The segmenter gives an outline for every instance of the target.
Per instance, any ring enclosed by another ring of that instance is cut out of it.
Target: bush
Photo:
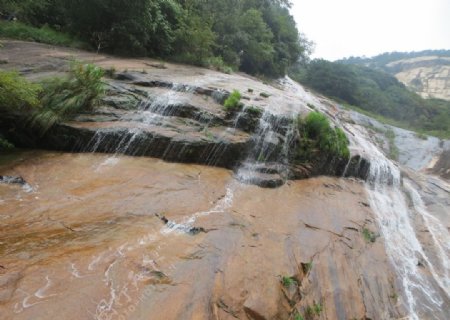
[[[213,57],[206,59],[206,66],[211,69],[219,71],[227,74],[231,74],[233,72],[233,68],[225,64],[225,63],[221,57]]]
[[[324,152],[333,157],[349,159],[350,155],[348,147],[349,142],[341,128],[332,128],[329,121],[326,116],[318,112],[312,112],[304,119],[299,119],[299,129],[301,133],[300,151],[299,153],[300,157],[309,160],[315,152]]]
[[[225,110],[230,111],[232,111],[240,108],[242,105],[240,102],[241,97],[242,97],[240,92],[238,90],[234,90],[230,95],[225,101],[224,104]]]
[[[68,34],[56,31],[45,25],[40,28],[34,27],[18,22],[12,22],[0,21],[0,37],[10,38],[27,41],[32,41],[54,45],[74,47],[79,48],[83,48],[88,46],[81,42],[76,40]]]
[[[0,151],[5,151],[10,150],[14,148],[14,145],[12,144],[1,136],[0,137]]]
[[[15,112],[28,107],[35,107],[39,104],[38,95],[41,90],[41,86],[30,82],[16,72],[0,71],[0,112]]]
[[[78,63],[74,63],[70,70],[70,74],[65,78],[54,78],[42,81],[43,91],[40,97],[42,108],[33,116],[33,123],[37,125],[44,132],[48,130],[53,124],[65,119],[69,116],[95,106],[99,98],[104,92],[103,84],[101,79],[105,72],[100,68],[90,64],[84,65]]]

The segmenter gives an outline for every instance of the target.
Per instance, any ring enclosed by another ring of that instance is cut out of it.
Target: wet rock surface
[[[436,176],[427,176],[389,161],[377,145],[376,135],[332,101],[312,94],[288,78],[269,85],[240,74],[225,75],[213,71],[140,59],[127,60],[77,51],[7,40],[0,53],[10,56],[7,67],[22,70],[31,80],[63,73],[72,57],[121,70],[107,82],[109,90],[101,106],[94,111],[77,115],[70,121],[53,128],[55,132],[44,137],[43,146],[85,153],[65,153],[33,151],[0,155],[0,176],[22,177],[32,188],[27,189],[14,184],[0,184],[0,312],[2,319],[98,319],[376,319],[449,319],[448,265],[450,236],[448,184]],[[333,124],[344,129],[349,139],[352,156],[348,162],[319,155],[308,163],[295,163],[289,150],[296,138],[294,119],[314,109],[324,112]],[[428,167],[441,175],[446,165],[435,156],[437,149],[426,141],[429,151],[403,158],[400,145],[400,161],[421,167],[434,157]],[[220,103],[233,88],[245,93],[244,106],[232,112],[224,111]],[[194,162],[233,168],[235,172],[217,167],[165,162],[160,159]],[[20,145],[32,145],[39,141],[32,134],[16,137]],[[314,176],[322,174],[343,176],[349,179]],[[407,132],[399,141],[414,141]],[[1,118],[0,128],[14,120]],[[444,150],[448,147],[443,141],[438,147]]]
[[[209,70],[168,64],[165,68],[150,68],[149,59],[123,60],[105,56],[96,56],[89,53],[21,42],[7,41],[2,51],[6,54],[15,55],[8,65],[19,69],[25,66],[34,66],[33,73],[24,73],[32,79],[48,76],[48,69],[60,73],[65,71],[71,54],[106,68],[114,66],[118,71],[104,79],[107,92],[100,105],[93,110],[76,115],[69,121],[55,125],[43,137],[13,121],[0,122],[0,127],[17,146],[76,152],[96,152],[156,157],[174,162],[197,163],[236,169],[245,161],[253,161],[257,167],[262,163],[282,162],[285,167],[282,172],[272,173],[260,171],[251,178],[241,180],[264,187],[278,187],[290,179],[301,179],[321,175],[345,175],[365,179],[365,170],[360,171],[346,160],[329,158],[325,155],[320,155],[309,164],[294,164],[286,151],[290,148],[295,135],[296,116],[309,112],[309,97],[301,86],[295,84],[288,79],[272,85],[263,84],[246,75],[228,75]],[[225,110],[222,104],[234,88],[246,93],[241,108],[234,110]],[[30,62],[17,51],[29,47],[35,54]]]
[[[302,314],[315,303],[320,303],[323,309],[320,317],[329,319],[380,318],[386,313],[395,318],[400,314],[395,301],[388,297],[396,291],[390,285],[393,275],[380,238],[374,243],[367,243],[360,231],[365,227],[377,231],[369,208],[360,204],[367,200],[362,182],[323,178],[292,182],[277,189],[265,189],[237,182],[229,171],[218,168],[168,163],[156,159],[105,155],[30,152],[20,154],[21,161],[0,167],[0,174],[22,176],[33,184],[39,185],[39,190],[30,195],[7,185],[0,186],[0,195],[4,202],[0,206],[1,228],[0,311],[3,319],[35,319],[57,317],[63,312],[65,319],[149,319],[256,319],[286,319],[298,309]],[[295,276],[298,282],[288,289],[281,281],[285,277]],[[268,175],[276,169],[260,169]]]

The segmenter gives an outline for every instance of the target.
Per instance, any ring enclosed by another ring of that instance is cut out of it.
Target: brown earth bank
[[[228,170],[204,166],[167,163],[157,159],[89,154],[73,154],[30,151],[1,157],[0,175],[22,176],[33,189],[30,193],[19,185],[0,185],[1,266],[0,271],[0,313],[4,319],[293,319],[297,313],[311,319],[383,319],[399,317],[395,279],[386,257],[382,237],[374,242],[366,241],[361,233],[364,228],[377,232],[362,182],[357,181],[323,177],[300,181],[292,181],[278,189],[265,189],[236,182]]]

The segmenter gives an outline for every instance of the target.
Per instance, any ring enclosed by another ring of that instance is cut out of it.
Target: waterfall
[[[297,136],[296,118],[298,117],[300,104],[295,106],[290,110],[281,110],[277,103],[272,103],[265,107],[261,117],[252,138],[252,146],[249,150],[247,158],[239,167],[236,173],[237,179],[245,183],[255,184],[265,187],[275,187],[284,184],[289,177],[289,155],[292,147]]]
[[[409,320],[429,319],[446,320],[450,319],[450,291],[448,274],[449,248],[450,240],[447,229],[434,217],[427,210],[418,191],[414,189],[412,183],[402,178],[398,167],[384,156],[369,140],[359,128],[352,126],[351,130],[355,133],[353,139],[356,148],[361,149],[370,162],[370,171],[366,187],[371,207],[375,215],[385,246],[387,254],[396,272],[399,286],[403,291],[403,304],[407,311]],[[420,215],[424,221],[424,225],[433,238],[437,251],[437,259],[431,259],[419,237],[417,227],[413,221],[416,214]],[[412,208],[407,204],[410,197],[412,201]]]
[[[371,141],[364,129],[356,125],[341,123],[338,115],[340,111],[305,91],[301,86],[286,77],[281,83],[285,89],[284,94],[293,100],[291,104],[271,98],[270,103],[265,107],[252,135],[250,148],[248,148],[244,160],[236,169],[236,179],[245,183],[269,187],[281,186],[289,177],[289,154],[297,136],[296,117],[302,112],[309,109],[316,109],[329,115],[333,123],[343,126],[349,133],[352,153],[360,155],[356,168],[362,164],[362,159],[367,159],[370,165],[366,186],[369,201],[389,258],[397,277],[396,287],[401,291],[400,302],[410,320],[429,319],[446,320],[450,319],[450,239],[449,232],[435,216],[429,212],[420,192],[412,181],[402,177],[398,165],[389,160],[385,156]],[[120,121],[134,121],[134,127],[121,131],[122,135],[114,145],[108,146],[108,141],[104,141],[110,132],[106,129],[98,131],[89,147],[94,152],[101,144],[117,153],[133,154],[133,150],[142,144],[139,138],[148,127],[158,127],[162,130],[171,125],[171,118],[180,116],[182,112],[190,107],[188,99],[193,98],[199,87],[179,85],[163,88],[166,92],[151,99],[141,102],[132,119],[121,119]],[[198,217],[224,212],[232,206],[234,194],[246,187],[232,180],[227,187],[225,197],[205,211],[192,213],[181,222],[168,221],[162,230],[165,235],[174,231],[187,232],[193,227]],[[214,136],[214,142],[199,154],[206,164],[213,165],[227,153],[227,145],[221,142],[223,136],[235,134],[238,129],[241,117],[245,117],[247,109],[245,107],[224,130]],[[190,119],[198,123],[198,132],[207,131],[212,120],[203,113],[193,113]],[[162,154],[162,158],[173,152],[183,154],[185,150],[183,145],[168,145]],[[433,247],[424,243],[418,223],[425,228]],[[350,166],[350,161],[343,171],[345,177]]]

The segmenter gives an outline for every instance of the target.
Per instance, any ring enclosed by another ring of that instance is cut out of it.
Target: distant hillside
[[[314,60],[306,64],[298,64],[290,70],[290,76],[295,80],[325,95],[350,106],[358,107],[362,111],[369,112],[372,116],[377,115],[396,121],[395,125],[446,138],[450,138],[450,102],[442,99],[425,99],[408,88],[395,77],[379,68],[370,68],[366,66],[357,64],[347,64],[322,60]],[[397,62],[389,62],[393,64]]]
[[[425,98],[438,98],[450,101],[450,50],[425,50],[427,51],[405,53],[397,52],[381,54],[372,58],[358,57],[352,57],[339,61],[340,63],[358,65],[380,70],[387,72],[393,75],[400,81],[420,95]]]

